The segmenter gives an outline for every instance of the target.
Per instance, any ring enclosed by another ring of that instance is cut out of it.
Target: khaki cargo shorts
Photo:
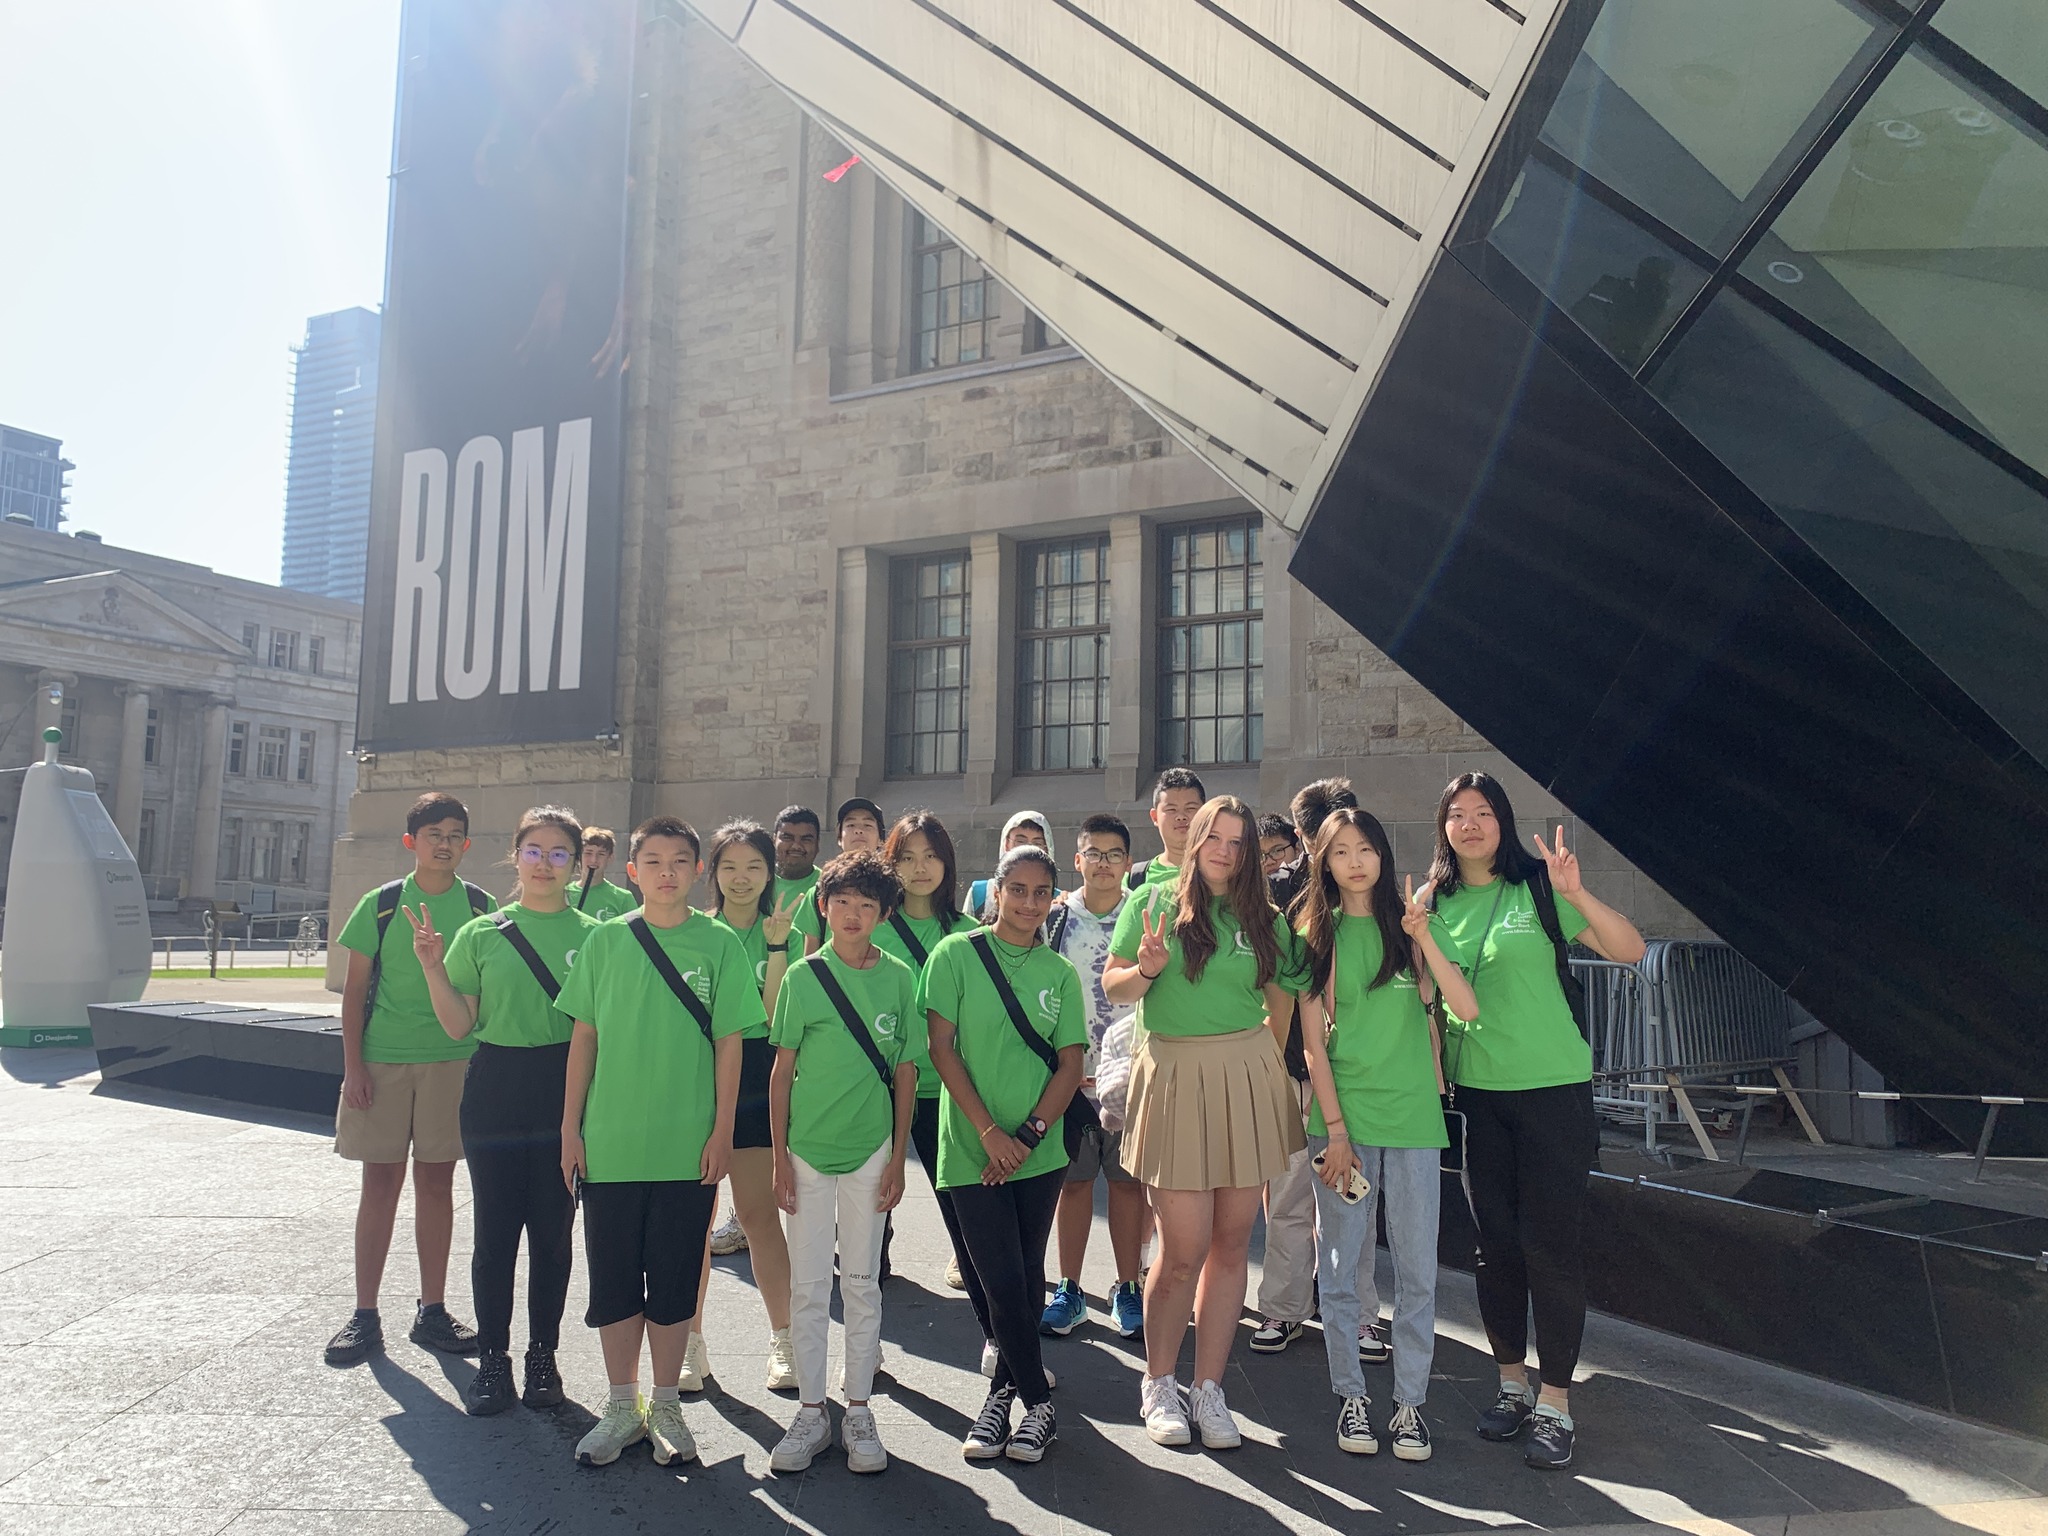
[[[339,1102],[336,1120],[335,1150],[343,1159],[369,1163],[404,1163],[409,1157],[425,1163],[455,1162],[463,1157],[460,1108],[468,1061],[460,1060],[414,1063],[365,1063],[374,1092],[371,1107],[359,1111]]]

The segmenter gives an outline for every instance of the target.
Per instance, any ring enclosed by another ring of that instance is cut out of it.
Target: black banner
[[[625,268],[634,0],[406,0],[403,23],[358,722],[358,746],[378,750],[589,739],[614,728],[626,337]]]

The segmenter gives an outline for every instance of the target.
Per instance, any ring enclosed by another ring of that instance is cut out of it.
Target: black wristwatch
[[[1029,1148],[1034,1149],[1039,1146],[1049,1129],[1048,1123],[1035,1115],[1028,1118],[1019,1125],[1014,1133],[1014,1138]]]
[[[790,948],[790,944],[786,941],[782,944],[766,944],[765,948],[768,953],[787,953]]]

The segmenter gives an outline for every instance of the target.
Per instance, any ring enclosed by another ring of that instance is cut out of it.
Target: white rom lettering
[[[435,701],[442,686],[453,700],[471,700],[485,693],[495,671],[500,694],[580,688],[592,421],[584,417],[558,426],[551,477],[544,427],[521,429],[511,433],[508,498],[505,443],[493,435],[477,435],[459,449],[451,478],[446,453],[436,447],[411,450],[402,457],[389,698],[392,704]]]

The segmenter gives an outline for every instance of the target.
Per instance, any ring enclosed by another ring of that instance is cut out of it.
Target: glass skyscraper
[[[0,426],[0,517],[25,518],[35,527],[56,532],[69,515],[64,512],[68,482],[64,476],[75,466],[61,456],[61,440],[6,426]]]
[[[296,349],[281,581],[285,587],[358,602],[363,596],[375,416],[380,320],[376,313],[360,307],[310,318],[304,343]]]

